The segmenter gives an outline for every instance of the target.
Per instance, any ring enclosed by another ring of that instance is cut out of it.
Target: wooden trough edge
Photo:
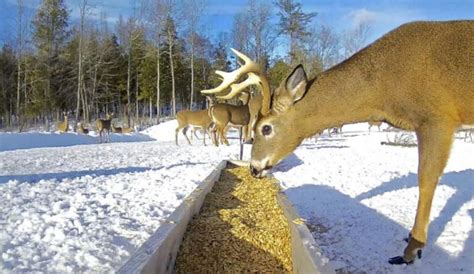
[[[239,166],[248,166],[248,162],[233,160],[224,160],[219,164],[167,219],[148,239],[122,266],[117,272],[121,274],[142,273],[172,273],[177,255],[187,227],[193,216],[199,212],[205,198],[219,178],[222,170],[230,163]],[[279,191],[278,202],[282,208],[290,226],[292,245],[292,252],[293,268],[296,273],[336,273],[331,267],[328,259],[324,257],[307,227],[297,213],[287,198],[283,191]]]

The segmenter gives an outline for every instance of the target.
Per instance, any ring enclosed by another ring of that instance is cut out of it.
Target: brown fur
[[[102,135],[105,134],[105,141],[108,142],[109,140],[109,135],[111,128],[111,123],[113,114],[106,114],[106,119],[98,119],[96,122],[96,126],[97,130],[99,133],[99,141],[101,142],[104,140],[103,139]]]
[[[68,118],[67,113],[63,112],[64,120],[62,122],[58,122],[57,127],[57,128],[60,133],[64,133],[68,131],[69,129]]]
[[[115,127],[115,123],[114,125],[112,122],[111,127],[112,132],[117,133],[122,133],[122,127]]]
[[[256,136],[252,151],[252,172],[258,176],[262,175],[264,170],[276,164],[293,151],[305,137],[311,136],[323,129],[349,123],[363,122],[372,120],[385,121],[399,128],[415,131],[418,139],[419,159],[418,179],[420,195],[418,208],[410,240],[403,257],[406,262],[413,260],[417,250],[426,243],[431,204],[435,188],[447,162],[455,130],[464,124],[474,124],[474,21],[451,21],[447,22],[416,22],[403,25],[387,34],[348,59],[308,82],[303,70],[297,69],[280,86],[275,92],[270,115],[264,117],[259,120],[256,127]],[[261,130],[264,125],[271,125],[273,130],[271,136],[263,136]]]
[[[182,110],[177,113],[177,118],[178,126],[175,131],[175,137],[176,145],[178,145],[178,133],[182,128],[182,133],[186,138],[190,146],[191,142],[186,134],[187,129],[191,126],[202,128],[204,131],[204,135],[203,142],[206,146],[205,139],[205,135],[206,131],[209,135],[209,129],[211,126],[212,122],[207,110],[192,111],[188,110]]]
[[[368,121],[369,127],[369,134],[371,130],[371,127],[375,126],[379,129],[377,130],[380,131],[380,128],[382,124],[382,122],[378,121]]]
[[[224,103],[220,103],[211,107],[209,111],[211,118],[215,125],[215,129],[217,134],[216,140],[214,142],[217,147],[219,140],[223,143],[228,145],[229,143],[226,137],[226,131],[229,126],[239,127],[243,127],[243,132],[247,132],[247,127],[250,121],[250,114],[249,109],[247,105],[239,106]]]
[[[259,112],[262,106],[262,97],[260,94],[250,95],[247,93],[243,93],[244,97],[240,98],[244,105],[239,106],[223,103],[216,104],[210,108],[209,112],[212,120],[215,124],[215,131],[217,136],[214,137],[214,144],[217,146],[219,142],[222,144],[229,144],[226,135],[229,126],[242,128],[243,132],[244,141],[248,141],[252,137],[252,133],[258,117]]]
[[[77,128],[77,132],[84,134],[88,134],[89,133],[89,129],[85,128],[84,129],[83,123],[78,123]]]

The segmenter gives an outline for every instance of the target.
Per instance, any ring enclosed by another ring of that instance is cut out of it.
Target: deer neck
[[[295,111],[295,121],[300,121],[304,136],[309,137],[327,128],[342,126],[344,124],[348,124],[366,121],[373,119],[381,119],[381,102],[378,89],[377,77],[375,75],[376,71],[370,69],[370,66],[361,66],[357,61],[349,60],[321,74],[315,79],[309,82],[309,89],[303,99],[294,105]]]

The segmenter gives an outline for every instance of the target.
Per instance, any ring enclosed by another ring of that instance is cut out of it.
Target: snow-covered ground
[[[222,159],[236,158],[239,151],[236,138],[231,139],[232,146],[205,147],[196,139],[192,147],[180,136],[180,147],[174,146],[174,131],[177,121],[170,121],[142,132],[108,144],[97,144],[97,138],[72,134],[36,134],[24,145],[26,136],[0,134],[0,272],[46,271],[51,272],[108,272],[118,268],[138,246],[146,240],[193,189]],[[410,266],[391,266],[386,262],[389,257],[401,255],[405,244],[404,240],[413,222],[418,192],[416,187],[417,149],[379,145],[389,135],[392,139],[395,133],[377,132],[368,133],[366,124],[345,126],[343,135],[321,136],[317,142],[306,140],[294,153],[276,167],[273,174],[281,181],[286,193],[299,212],[307,221],[323,251],[336,269],[353,272],[406,273],[448,273],[473,271],[474,242],[472,222],[474,214],[474,144],[456,140],[445,173],[437,190],[433,206],[429,245],[425,248],[423,259]],[[246,146],[244,155],[248,160],[250,147]],[[14,140],[7,144],[5,137]],[[133,141],[126,144],[118,141]],[[152,139],[156,141],[137,142]]]

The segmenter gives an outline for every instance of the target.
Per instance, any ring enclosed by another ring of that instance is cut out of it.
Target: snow
[[[174,144],[176,121],[172,120],[141,132],[127,135],[112,135],[112,143],[99,144],[96,136],[48,133],[0,133],[0,272],[114,272],[148,238],[185,198],[211,171],[223,159],[236,158],[239,151],[237,138],[230,138],[231,146],[202,146],[202,140],[194,140],[190,147],[180,133],[179,137],[180,147]],[[472,272],[474,268],[472,260],[474,243],[472,219],[474,214],[473,186],[474,180],[474,144],[456,139],[446,168],[433,203],[428,245],[424,250],[423,259],[410,266],[393,266],[386,263],[389,257],[401,255],[406,244],[403,240],[411,228],[415,213],[418,191],[416,185],[417,147],[382,146],[379,142],[394,138],[395,133],[373,131],[369,135],[367,124],[344,126],[343,135],[321,136],[317,142],[308,139],[290,156],[274,168],[273,175],[280,180],[285,192],[298,211],[306,220],[324,254],[336,269],[349,272],[408,273],[447,273]],[[249,159],[250,146],[245,146],[244,158]]]
[[[95,144],[99,143],[99,135],[95,132],[91,132],[88,134],[80,134],[72,132],[65,133],[53,132],[55,133],[45,132],[29,132],[25,133],[4,133],[0,134],[0,152],[11,150],[36,148],[41,147],[60,147],[77,145],[82,144]],[[118,134],[110,133],[111,142],[126,142],[149,141],[155,140],[147,135],[138,133]]]

